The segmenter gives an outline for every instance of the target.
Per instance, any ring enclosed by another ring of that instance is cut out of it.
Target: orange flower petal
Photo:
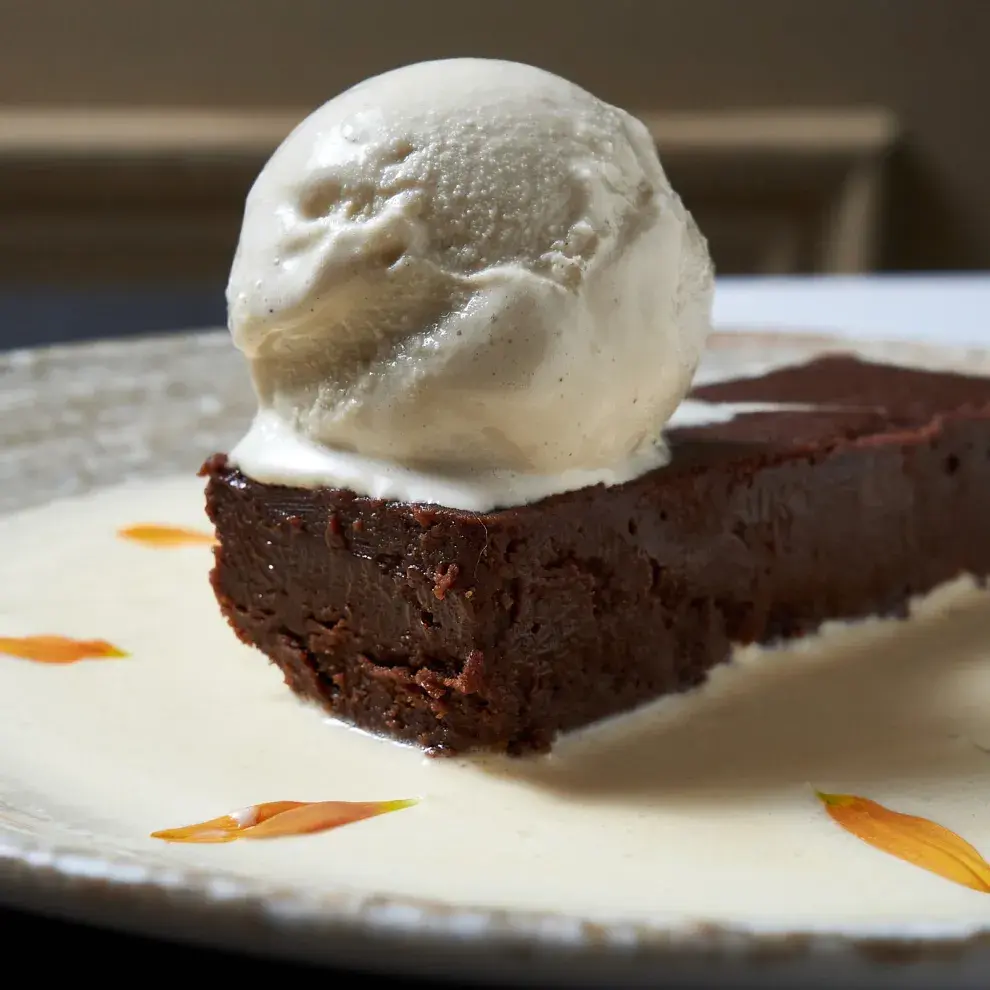
[[[237,837],[236,833],[240,826],[236,819],[231,816],[224,816],[195,825],[153,832],[151,837],[170,842],[203,843],[212,843],[229,842]]]
[[[138,524],[118,530],[118,536],[156,548],[167,548],[197,544],[215,544],[216,540],[213,534],[203,531],[188,528],[154,524]]]
[[[339,801],[317,802],[300,802],[288,801],[263,803],[200,824],[154,832],[151,837],[171,842],[198,843],[215,843],[232,841],[239,838],[262,839],[326,831],[379,815],[406,808],[418,803],[413,798],[381,802],[353,802]]]
[[[871,800],[853,795],[829,794],[815,791],[831,818],[850,833],[878,849],[949,880],[983,893],[990,893],[990,865],[974,847],[955,833],[927,819],[895,812]]]
[[[85,659],[123,658],[130,654],[103,640],[78,640],[56,635],[37,635],[24,637],[0,637],[0,653],[42,663],[59,664],[69,664]]]
[[[271,802],[253,806],[237,812],[194,825],[155,832],[152,837],[175,842],[186,842],[207,843],[232,841],[251,827],[300,806],[302,802],[288,802]]]

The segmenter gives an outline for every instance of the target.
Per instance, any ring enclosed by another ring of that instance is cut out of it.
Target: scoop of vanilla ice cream
[[[365,494],[479,510],[525,502],[592,483],[625,481],[665,461],[660,429],[689,389],[709,328],[713,276],[706,243],[665,177],[650,135],[638,120],[559,77],[529,66],[490,60],[458,59],[410,65],[363,82],[330,101],[301,123],[276,151],[251,188],[227,291],[230,331],[250,363],[259,401],[258,419],[230,457],[245,473],[261,481],[346,487]]]

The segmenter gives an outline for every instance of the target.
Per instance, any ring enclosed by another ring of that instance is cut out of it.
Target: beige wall
[[[642,110],[750,107],[886,105],[896,111],[906,131],[907,150],[896,164],[887,257],[894,267],[990,267],[990,71],[985,53],[990,31],[990,0],[551,0],[232,0],[0,0],[0,105],[88,105],[311,106],[367,74],[416,59],[457,54],[499,56],[534,62],[570,77],[615,103]]]

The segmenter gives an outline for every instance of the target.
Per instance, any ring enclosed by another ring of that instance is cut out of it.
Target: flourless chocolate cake
[[[691,398],[707,402],[783,405],[669,433],[673,463],[621,486],[588,488],[485,514],[366,498],[333,488],[301,489],[254,482],[217,455],[206,462],[207,506],[219,538],[212,581],[222,610],[239,637],[278,664],[292,690],[357,726],[445,754],[481,749],[519,753],[547,749],[557,734],[698,684],[729,655],[732,644],[764,643],[805,634],[827,620],[903,613],[909,599],[965,572],[983,578],[990,570],[990,379],[888,367],[838,355],[769,374],[697,388]]]

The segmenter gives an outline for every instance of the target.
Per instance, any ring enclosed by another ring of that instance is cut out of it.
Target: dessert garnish
[[[87,659],[116,659],[130,656],[127,652],[104,640],[80,640],[57,635],[34,635],[21,637],[0,637],[0,654],[6,655],[48,664],[68,664]]]
[[[151,837],[174,843],[223,843],[241,839],[265,839],[308,834],[327,831],[380,815],[408,808],[418,803],[416,798],[374,802],[328,801],[318,802],[277,801],[254,805],[202,823],[154,832]]]
[[[214,535],[210,532],[184,527],[161,524],[136,524],[118,529],[118,537],[156,548],[169,548],[181,546],[202,544],[213,545],[216,541]]]
[[[927,819],[893,811],[867,798],[846,794],[816,792],[831,818],[846,830],[863,841],[893,856],[961,885],[983,893],[990,893],[990,865],[974,847],[955,833]]]

